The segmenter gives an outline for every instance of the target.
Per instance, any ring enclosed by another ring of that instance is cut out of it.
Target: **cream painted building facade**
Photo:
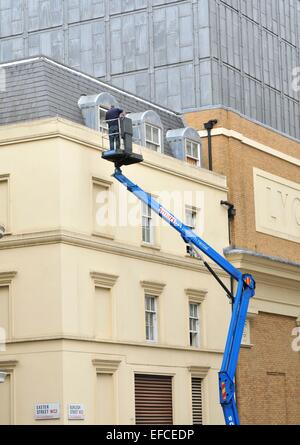
[[[103,213],[103,196],[119,205],[128,200],[129,210],[137,212],[137,219],[141,220],[141,205],[112,179],[113,165],[101,159],[98,132],[61,118],[51,118],[0,127],[0,221],[6,228],[6,235],[0,242],[0,323],[8,336],[0,354],[0,370],[9,373],[5,383],[0,385],[0,424],[136,424],[135,375],[168,377],[171,383],[172,417],[173,424],[193,424],[192,378],[201,380],[203,424],[223,424],[223,416],[218,400],[218,375],[231,312],[230,304],[219,286],[198,261],[187,256],[184,244],[178,235],[164,224],[154,227],[155,238],[152,244],[142,242],[141,224],[134,227],[120,224],[100,226],[99,221],[108,214]],[[203,238],[220,252],[228,245],[227,214],[219,203],[228,196],[225,177],[143,148],[145,163],[124,170],[131,179],[156,196],[162,192],[162,203],[170,206],[168,191],[184,197],[181,218],[185,217],[185,199],[199,195],[196,228]],[[156,306],[156,339],[147,342],[145,334],[145,294],[154,297]],[[189,303],[195,303],[199,310],[199,346],[190,346],[189,329]],[[51,403],[60,411],[57,419],[35,420],[36,406]],[[68,420],[68,404],[77,404],[84,409],[84,420]],[[223,280],[229,285],[227,277],[216,268]]]

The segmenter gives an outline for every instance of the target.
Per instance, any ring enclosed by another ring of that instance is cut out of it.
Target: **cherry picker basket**
[[[118,119],[113,119],[114,123],[118,123],[110,128],[108,128],[108,132],[102,133],[102,146],[110,148],[102,153],[102,158],[114,163],[117,168],[119,168],[123,165],[129,165],[142,162],[143,161],[143,157],[141,153],[133,153],[133,146],[134,140],[136,143],[140,142],[133,137],[133,127],[132,120],[126,117],[122,117]],[[110,127],[109,121],[107,121],[108,127]]]

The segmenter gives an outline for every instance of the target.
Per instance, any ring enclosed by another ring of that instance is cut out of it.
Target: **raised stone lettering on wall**
[[[254,168],[254,187],[255,207],[256,231],[260,232],[299,243],[300,243],[300,183],[293,182],[261,170]]]

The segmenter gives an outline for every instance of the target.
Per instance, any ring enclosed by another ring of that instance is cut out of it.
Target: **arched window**
[[[166,137],[171,149],[173,156],[179,159],[187,161],[190,164],[196,166],[201,166],[201,140],[199,135],[196,130],[190,127],[187,127],[168,131]]]
[[[112,94],[105,92],[101,92],[103,93],[87,96],[81,96],[78,102],[78,105],[82,112],[84,119],[86,125],[90,128],[92,128],[106,134],[108,130],[107,124],[105,120],[105,116],[108,109],[113,105],[119,108],[119,104],[115,98]]]
[[[126,116],[133,120],[134,135],[134,139],[135,143],[142,145],[154,151],[159,152],[163,152],[163,126],[159,115],[155,112],[151,110],[147,110],[147,111],[139,113],[132,113]]]

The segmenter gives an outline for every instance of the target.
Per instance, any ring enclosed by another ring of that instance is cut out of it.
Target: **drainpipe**
[[[228,228],[229,244],[231,247],[232,243],[232,237],[231,224],[234,219],[236,215],[236,210],[233,204],[227,201],[222,201],[219,203],[223,206],[227,207],[228,211]],[[233,277],[230,277],[230,289],[233,296],[234,294],[234,281]]]
[[[204,126],[207,131],[208,131],[208,154],[209,170],[211,171],[213,170],[212,153],[212,139],[211,132],[213,128],[218,122],[217,120],[209,120],[208,122],[204,123]]]
[[[223,206],[226,206],[228,209],[228,227],[229,241],[230,246],[232,242],[231,229],[231,223],[236,215],[236,210],[233,204],[227,201],[222,201],[219,203]]]

